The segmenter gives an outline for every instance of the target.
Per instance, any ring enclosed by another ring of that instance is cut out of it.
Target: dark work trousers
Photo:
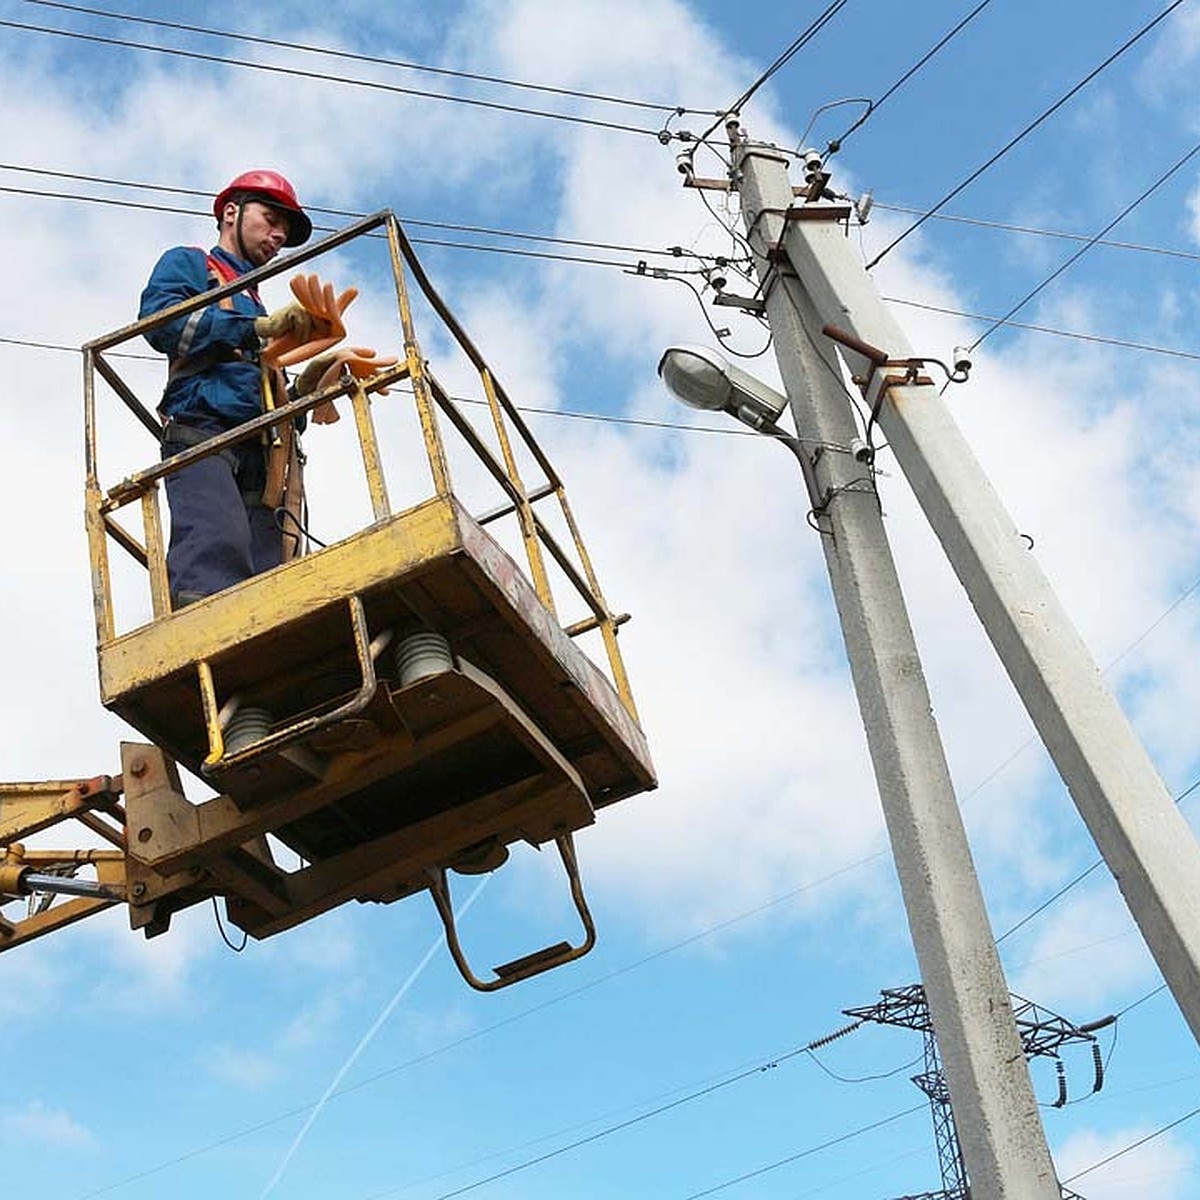
[[[272,510],[260,504],[266,472],[264,447],[255,439],[234,446],[169,475],[165,482],[170,512],[170,532],[167,565],[173,607],[177,608],[281,564],[283,540]],[[172,419],[164,432],[163,458],[179,453],[222,431],[180,425]]]

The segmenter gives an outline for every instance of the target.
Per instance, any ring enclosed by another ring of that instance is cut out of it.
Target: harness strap
[[[199,308],[188,317],[177,348],[177,354],[168,364],[168,382],[193,375],[208,369],[219,362],[239,360],[245,356],[238,349],[226,346],[213,347],[194,355],[190,354],[191,345],[196,335],[204,310]],[[240,277],[236,269],[211,253],[205,253],[205,260],[209,286],[215,288],[234,282]],[[225,311],[234,311],[233,295],[222,298],[217,305]],[[261,306],[261,302],[256,288],[247,288],[245,293]]]

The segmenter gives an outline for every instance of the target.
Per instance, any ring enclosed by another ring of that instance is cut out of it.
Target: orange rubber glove
[[[322,283],[316,274],[306,276],[301,274],[290,280],[290,287],[298,302],[278,312],[293,313],[297,309],[307,317],[307,321],[295,315],[288,319],[278,336],[268,331],[267,336],[271,338],[262,353],[262,359],[270,366],[285,367],[311,358],[341,341],[347,334],[341,317],[359,292],[353,286],[335,298],[333,284]],[[260,322],[271,322],[277,313],[268,318],[256,320],[256,333]]]
[[[339,385],[344,370],[348,370],[359,380],[367,379],[399,361],[396,355],[379,357],[374,349],[365,347],[351,347],[324,353],[312,359],[297,378],[295,388],[298,397]],[[314,424],[330,424],[341,418],[331,399],[316,406],[310,413]],[[387,394],[388,388],[379,388],[380,394]]]

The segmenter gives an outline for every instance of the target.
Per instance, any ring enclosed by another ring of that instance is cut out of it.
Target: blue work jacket
[[[146,335],[147,341],[171,360],[172,372],[159,409],[164,416],[209,429],[230,428],[262,413],[260,371],[257,360],[259,344],[252,322],[266,311],[255,293],[241,291],[233,295],[231,310],[212,305],[173,320]],[[218,286],[219,281],[211,278],[205,250],[194,247],[175,247],[165,252],[156,265],[140,299],[139,318],[143,318]],[[249,272],[253,265],[217,247],[209,253],[239,275]]]

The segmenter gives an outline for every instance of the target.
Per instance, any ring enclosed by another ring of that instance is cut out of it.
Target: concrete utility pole
[[[804,450],[815,457],[813,473],[806,471],[909,922],[975,1200],[1059,1200],[1059,1190],[1000,965],[887,539],[869,465],[858,462],[849,447],[857,434],[832,347],[819,334],[822,321],[792,270],[773,250],[785,233],[784,214],[793,201],[785,160],[776,151],[742,142],[732,126],[734,177],[762,285],[776,353]]]
[[[778,264],[788,294],[800,293],[818,322],[849,333],[859,348],[842,343],[842,352],[855,375],[870,380],[865,393],[896,457],[1047,748],[1194,1036],[1200,1042],[1200,846],[1093,660],[941,400],[937,387],[906,367],[914,351],[882,301],[839,222],[837,206],[818,203],[790,204],[791,195],[777,150],[746,145],[738,151],[745,177],[740,190],[756,212],[773,208],[771,235],[779,240]],[[759,179],[771,180],[766,198],[756,198]]]

